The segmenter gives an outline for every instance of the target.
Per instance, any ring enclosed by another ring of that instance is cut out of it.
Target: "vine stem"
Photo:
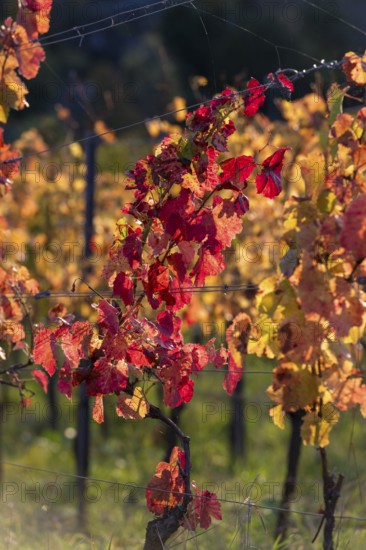
[[[287,465],[287,470],[282,498],[281,507],[283,509],[279,512],[275,532],[275,539],[278,540],[278,537],[282,541],[286,538],[289,525],[289,513],[295,492],[297,483],[298,471],[302,447],[301,428],[303,417],[305,413],[303,409],[299,409],[298,411],[288,413],[291,423],[291,434],[288,448]]]
[[[173,420],[164,414],[161,409],[151,404],[147,418],[157,419],[161,421],[172,429],[180,440],[185,454],[185,466],[180,470],[184,481],[184,494],[182,503],[174,508],[166,512],[165,516],[153,520],[148,523],[146,531],[146,538],[143,550],[163,550],[164,544],[177,530],[180,527],[181,521],[185,514],[189,503],[191,499],[190,482],[190,471],[191,467],[190,456],[190,439]]]
[[[24,369],[29,366],[34,364],[32,360],[30,358],[27,363],[23,364],[16,364],[8,368],[2,369],[4,370],[0,370],[0,376],[4,374],[13,373],[14,373],[20,370]]]
[[[333,534],[335,526],[335,518],[334,516],[337,503],[339,499],[344,478],[343,474],[339,474],[337,478],[335,473],[330,473],[328,467],[328,462],[325,448],[319,448],[322,466],[323,489],[324,507],[325,505],[324,513],[324,518],[321,523],[324,523],[323,546],[323,550],[335,550],[333,538]]]
[[[361,258],[357,260],[353,268],[351,273],[347,279],[345,279],[349,282],[353,282],[353,277],[358,268],[363,262],[365,259],[366,258]]]

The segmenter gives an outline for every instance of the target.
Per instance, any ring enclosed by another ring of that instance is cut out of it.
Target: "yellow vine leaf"
[[[28,91],[25,85],[16,74],[14,70],[11,66],[7,66],[2,77],[0,84],[0,122],[6,123],[10,109],[20,110],[28,106],[28,104],[25,97]]]
[[[201,190],[201,185],[197,177],[197,175],[194,169],[193,169],[192,173],[186,173],[183,178],[182,187],[187,188],[185,189],[190,189],[194,192],[199,195],[203,195],[204,194]]]
[[[301,429],[301,435],[305,445],[311,445],[319,447],[326,447],[329,443],[329,435],[332,428],[338,421],[339,417],[339,413],[330,402],[322,407],[322,415],[319,417],[319,410],[309,412],[305,415]]]
[[[145,398],[140,387],[135,387],[134,390],[133,396],[130,395],[124,392],[122,392],[118,398],[116,409],[117,415],[122,417],[126,419],[141,419],[145,418],[149,411],[149,404]]]
[[[296,364],[289,362],[282,362],[274,371],[274,376],[272,384],[266,391],[272,401],[283,406],[284,411],[294,412],[298,410],[307,408],[312,406],[319,394],[319,378],[315,376],[306,368],[299,368]]]
[[[269,412],[271,418],[274,424],[281,429],[285,428],[284,416],[284,412],[282,408],[282,405],[277,405],[273,407],[272,407]]]
[[[355,83],[359,85],[366,85],[366,68],[365,70],[366,62],[366,51],[362,57],[351,51],[347,53],[344,57],[344,62],[342,68],[346,74],[348,80]]]
[[[305,184],[305,196],[311,196],[312,200],[316,200],[320,192],[324,185],[325,177],[325,161],[324,154],[320,151],[315,150],[307,155],[299,155],[297,158],[301,170],[301,174]]]
[[[179,122],[183,122],[186,118],[188,112],[186,109],[186,101],[183,97],[178,96],[174,97],[171,106],[173,111],[179,111],[175,113],[175,119]]]

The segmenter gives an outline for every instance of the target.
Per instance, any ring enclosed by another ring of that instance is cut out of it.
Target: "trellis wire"
[[[85,36],[123,24],[176,7],[193,3],[189,0],[166,7],[151,14],[144,14],[126,21],[115,23],[114,19],[121,15],[129,12],[123,12],[98,20],[98,21],[70,29],[45,37],[42,45],[46,46],[63,42],[69,40],[79,39],[81,41]],[[117,482],[89,477],[80,476],[63,472],[21,465],[5,461],[1,461],[2,466],[3,465],[68,477],[103,483],[136,489],[143,490],[149,489],[149,487]],[[258,504],[251,502],[239,502],[228,499],[217,498],[218,501],[239,506],[246,506],[264,510],[279,511],[312,517],[323,518],[323,514],[318,513],[267,506]],[[178,289],[175,292],[233,292],[248,289],[258,288],[254,285],[237,285],[237,289],[229,288],[229,285],[217,285],[209,288],[197,287]],[[92,293],[88,292],[70,294],[55,293],[46,291],[47,295],[40,296],[46,293],[40,293],[34,296],[29,296],[37,299],[48,297],[59,296],[77,298],[85,295],[92,296]],[[24,156],[17,159],[11,159],[3,164],[8,164],[44,153],[65,147],[75,143],[84,141],[92,138],[84,138],[61,146],[43,151],[39,153]],[[91,25],[95,25],[106,20],[110,20],[111,24],[106,27],[85,33],[80,30]],[[285,49],[299,53],[317,61],[317,59],[293,49],[279,46],[269,41],[242,27],[239,27],[248,32],[264,40],[276,48]],[[334,519],[366,522],[366,517],[349,516],[343,515],[339,516],[335,515]],[[121,131],[147,122],[145,120],[117,129],[113,129],[98,135],[101,137],[109,133]],[[149,121],[172,115],[184,110],[193,108],[205,102],[198,104],[150,118]],[[65,38],[62,40],[47,42],[50,38],[64,34],[72,31],[77,32],[75,36]],[[311,71],[325,67],[324,63],[322,67],[315,67],[307,71],[298,72],[292,69],[286,69],[280,72],[286,72],[293,71],[293,74],[299,74],[294,80],[303,76]],[[162,4],[166,5],[169,0],[164,0],[160,2],[132,10],[133,12],[149,9],[157,5]],[[361,29],[338,17],[337,19],[348,25],[355,30],[365,35],[366,33]],[[331,15],[328,11],[306,0],[301,1]],[[199,11],[225,21],[238,27],[239,26],[231,22],[202,10]],[[182,495],[187,494],[160,489],[155,489],[161,492]],[[341,62],[332,62],[332,68],[340,65]],[[201,372],[225,372],[212,369],[213,370],[206,370]],[[104,294],[110,296],[110,293],[105,292]],[[266,373],[271,374],[271,371],[265,371]],[[258,373],[259,371],[252,372]],[[238,93],[244,93],[244,91]]]
[[[366,31],[357,26],[341,17],[334,14],[322,7],[308,0],[299,0],[302,2],[324,13],[333,17],[340,22],[362,34],[366,37]]]
[[[161,13],[167,10],[186,5],[192,2],[192,0],[186,0],[168,5],[171,0],[163,0],[152,4],[134,9],[116,13],[116,14],[102,18],[93,22],[74,27],[37,39],[27,42],[27,44],[32,44],[31,46],[18,48],[17,52],[25,51],[34,49],[35,45],[37,48],[37,42],[41,43],[42,47],[63,43],[67,41],[79,39],[81,44],[84,38],[93,34],[116,27],[156,14]],[[96,25],[107,20],[111,21],[109,25],[84,33],[80,30],[86,27],[93,25]],[[48,42],[46,41],[53,37],[69,33],[72,32],[76,32],[75,36],[67,37]],[[134,16],[122,21],[117,22],[114,20],[120,16],[130,13]],[[147,10],[153,7],[162,4],[166,6],[164,8],[148,13]],[[134,17],[135,13],[144,10],[146,13]],[[5,57],[5,54],[0,53],[0,57]]]
[[[253,87],[249,91],[247,88],[234,92],[227,96],[217,95],[212,99],[202,101],[177,109],[166,112],[161,114],[146,118],[142,120],[119,127],[110,129],[98,134],[95,134],[57,146],[48,148],[43,150],[3,161],[0,165],[7,165],[31,158],[37,157],[43,154],[54,152],[61,149],[69,147],[72,145],[101,137],[113,133],[115,133],[134,128],[141,125],[170,116],[209,104],[216,100],[232,97],[242,96],[264,87],[267,89],[283,89],[283,84],[274,81],[269,83]],[[279,74],[290,73],[289,81],[293,82],[310,74],[317,70],[324,69],[334,69],[339,67],[344,62],[335,60],[327,62],[323,59],[320,65],[315,64],[308,69],[299,70],[291,68],[280,69],[274,74]]]
[[[38,300],[46,298],[78,298],[98,296],[113,299],[119,299],[110,291],[83,291],[73,292],[68,290],[58,291],[52,291],[46,290],[35,294],[18,292],[18,294],[12,293],[4,293],[0,295],[10,298],[17,298],[21,296],[25,298]],[[260,286],[253,284],[249,284],[229,285],[225,284],[223,285],[206,285],[199,287],[192,286],[190,287],[183,287],[176,289],[167,289],[168,292],[172,294],[189,293],[202,293],[221,292],[224,294],[231,292],[236,292],[249,290],[254,291],[258,290]],[[145,295],[145,291],[136,292],[135,297],[140,297]]]
[[[115,19],[121,16],[130,14],[134,15],[138,12],[142,11],[146,11],[159,5],[167,5],[171,4],[171,7],[178,7],[183,3],[173,3],[172,0],[161,0],[142,6],[133,8],[115,13],[82,25],[74,26],[59,32],[47,34],[47,36],[39,38],[29,42],[29,43],[36,42],[41,42],[43,46],[43,42],[55,37],[64,35],[68,33],[75,32],[78,34],[73,38],[80,38],[79,31],[94,25],[107,21],[111,21],[111,26],[115,26]],[[125,22],[131,22],[130,20]]]
[[[6,461],[0,461],[1,465],[32,471],[36,471],[40,473],[46,473],[62,477],[69,477],[77,479],[83,479],[88,481],[92,481],[96,483],[103,483],[133,489],[155,491],[170,494],[175,494],[179,496],[185,496],[189,493],[166,490],[158,488],[154,489],[147,486],[130,483],[126,483],[98,478],[81,476],[56,470],[29,466]],[[281,511],[306,516],[315,517],[320,519],[323,518],[323,514],[314,512],[296,510],[279,507],[258,504],[254,502],[246,501],[237,501],[229,499],[217,498],[216,500],[220,502],[241,506],[251,507],[259,509],[274,511]],[[340,520],[345,520],[361,522],[366,522],[366,517],[353,516],[347,515],[335,515],[333,519]],[[205,500],[215,500],[205,497]]]

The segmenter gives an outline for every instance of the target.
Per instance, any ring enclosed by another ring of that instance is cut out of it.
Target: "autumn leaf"
[[[169,107],[171,111],[176,111],[174,114],[176,120],[180,122],[183,122],[186,118],[187,114],[186,105],[186,101],[183,97],[179,96],[175,96],[172,101]]]
[[[282,189],[281,174],[283,166],[284,154],[290,148],[280,148],[269,157],[262,162],[262,172],[256,176],[256,186],[258,194],[262,194],[266,197],[271,198],[271,199],[280,194]]]
[[[326,102],[324,100],[320,95],[314,92],[306,95],[299,99],[290,102],[284,99],[275,100],[276,104],[280,110],[282,115],[288,123],[290,128],[296,130],[314,128],[319,129],[325,119],[327,108]]]
[[[323,318],[327,318],[333,306],[333,298],[330,291],[328,279],[321,265],[314,262],[309,253],[305,252],[303,258],[299,281],[298,292],[304,312],[310,314],[317,314]]]
[[[337,365],[332,368],[327,369],[324,374],[325,378],[324,384],[330,393],[330,398],[339,411],[346,411],[359,405],[363,416],[366,417],[366,386],[360,376],[355,376],[358,374],[357,370],[352,368],[349,372],[344,372],[344,369],[340,369],[337,361]]]
[[[205,192],[200,182],[194,169],[193,168],[192,173],[187,172],[184,176],[182,183],[182,187],[183,187],[190,190],[198,197],[203,197]]]
[[[265,87],[259,83],[259,81],[254,78],[251,78],[248,84],[247,88],[247,92],[244,96],[244,102],[245,106],[244,110],[244,114],[249,117],[253,117],[264,103],[265,101],[265,97],[264,93]]]
[[[292,411],[292,412],[312,406],[318,395],[319,382],[318,378],[311,373],[307,368],[301,368],[293,363],[282,361],[279,366],[274,369],[273,376],[273,381],[271,386],[267,390],[268,395],[274,402],[282,405],[284,411]]]
[[[179,357],[180,353],[174,362],[168,361],[158,369],[158,373],[164,382],[163,389],[164,403],[168,406],[173,408],[177,407],[183,403],[187,403],[191,401],[194,391],[194,383],[190,378],[192,365],[189,361],[186,365]]]
[[[0,122],[6,123],[10,109],[20,110],[28,106],[25,96],[28,94],[28,90],[17,74],[16,74],[12,65],[8,63],[3,73],[0,85]],[[16,62],[15,66],[17,66]]]
[[[12,178],[18,173],[19,169],[20,161],[12,162],[8,164],[5,164],[6,161],[15,159],[20,157],[20,153],[16,150],[11,148],[10,144],[5,144],[3,134],[4,136],[4,132],[3,128],[0,128],[0,183],[6,186],[13,183]],[[0,100],[0,122],[6,122],[5,111],[3,110],[2,112],[1,97]],[[3,120],[1,113],[3,113]],[[0,85],[0,91],[1,89],[1,83]]]
[[[366,52],[361,56],[351,51],[344,56],[343,61],[342,68],[346,75],[349,81],[361,86],[366,84]]]
[[[72,375],[71,366],[68,360],[66,358],[61,368],[58,373],[58,379],[57,386],[60,393],[64,394],[70,400],[72,396]]]
[[[95,134],[101,138],[101,139],[107,143],[115,143],[116,141],[116,135],[114,131],[109,128],[103,120],[97,120],[94,124],[94,130]]]
[[[35,364],[41,365],[47,372],[51,376],[55,373],[56,369],[56,340],[54,335],[51,329],[43,328],[36,333],[34,340],[34,352],[33,350],[34,360]]]
[[[86,379],[87,383],[88,395],[95,396],[99,394],[106,395],[117,392],[121,392],[126,388],[128,381],[128,368],[125,360],[123,359],[118,360],[107,357],[103,357],[94,363],[91,377]],[[81,375],[80,381],[84,380]],[[75,377],[76,375],[78,371],[75,371]]]
[[[280,404],[271,408],[269,412],[271,418],[274,424],[281,429],[285,429],[285,424],[284,419],[285,413],[281,404]]]
[[[305,184],[305,195],[310,197],[314,200],[316,200],[324,185],[325,177],[325,158],[322,151],[313,151],[307,155],[300,155],[296,158],[301,170],[301,174]]]
[[[201,491],[196,488],[196,490],[190,503],[189,503],[187,511],[183,519],[182,523],[185,528],[191,531],[196,530],[198,526],[204,529],[208,529],[212,522],[212,518],[219,520],[222,520],[221,505],[217,498],[216,494],[207,490]]]
[[[114,307],[106,300],[101,300],[97,306],[98,312],[98,323],[112,334],[117,334],[118,332],[119,323],[118,314],[118,310]]]
[[[195,278],[194,286],[203,286],[207,277],[210,276],[217,275],[222,272],[225,266],[223,255],[219,252],[212,253],[208,248],[201,246],[198,259],[190,275]]]
[[[248,342],[251,325],[250,317],[244,313],[239,313],[234,319],[231,326],[226,330],[226,337],[228,344],[228,371],[225,377],[224,384],[224,388],[230,396],[232,395],[238,383],[242,376],[244,359],[247,353]]]
[[[114,281],[113,287],[113,291],[114,295],[120,297],[123,301],[126,306],[132,304],[134,300],[134,285],[131,277],[127,275],[123,272],[122,272],[117,275]]]
[[[181,501],[183,497],[184,487],[184,482],[179,469],[185,467],[185,457],[184,452],[177,447],[173,447],[170,457],[169,463],[165,462],[160,462],[156,468],[156,473],[150,481],[146,490],[146,494],[147,506],[149,510],[157,515],[163,515],[166,509],[172,508],[178,505]]]
[[[329,321],[337,336],[343,337],[347,336],[353,327],[362,327],[365,312],[365,308],[354,289],[346,280],[341,277],[333,277],[329,285],[330,291],[333,295],[332,307],[328,315]]]
[[[220,177],[222,183],[229,182],[241,189],[244,189],[247,185],[246,181],[253,171],[255,167],[255,162],[253,157],[251,156],[242,155],[242,156],[230,158],[223,162],[220,166],[222,170],[222,173]]]
[[[243,226],[241,211],[238,211],[235,201],[227,199],[222,199],[221,197],[217,197],[214,201],[212,213],[206,215],[207,225],[211,225],[215,227],[212,243],[214,247],[217,242],[219,242],[222,248],[229,247],[236,236],[241,233]]]
[[[342,245],[346,250],[351,251],[354,255],[356,260],[360,260],[366,257],[366,193],[363,193],[354,199],[349,205],[344,216],[344,223],[341,234],[340,240]]]
[[[19,64],[18,69],[19,74],[28,79],[33,79],[38,73],[41,62],[45,60],[45,52],[38,42],[33,42],[30,46],[26,30],[20,25],[15,25],[12,30],[12,36],[14,43],[13,47]]]
[[[219,170],[219,166],[216,161],[218,153],[214,147],[208,147],[206,152],[207,158],[206,178],[202,186],[203,190],[207,192],[213,191],[219,184],[220,180],[218,172]]]
[[[99,424],[103,422],[104,420],[104,412],[103,397],[102,395],[98,395],[95,397],[95,401],[92,413],[93,420]]]
[[[24,27],[30,40],[38,38],[38,35],[48,32],[50,21],[50,16],[53,0],[21,0],[17,16],[17,22]]]
[[[72,368],[76,369],[78,366],[81,359],[85,359],[88,355],[90,342],[92,337],[92,330],[89,321],[82,322],[74,322],[69,330],[65,330],[63,326],[54,335],[60,335],[61,347]]]
[[[271,85],[275,84],[277,88],[279,88],[281,95],[285,97],[285,98],[290,100],[291,94],[294,90],[294,85],[284,73],[269,73],[267,77],[267,82]]]
[[[44,372],[40,370],[34,370],[33,369],[32,374],[35,379],[40,385],[44,392],[47,393],[48,389],[49,380],[50,380],[48,375]]]
[[[339,413],[332,404],[328,403],[322,407],[321,412],[319,408],[313,411],[307,412],[303,419],[303,422],[301,428],[301,435],[305,445],[311,445],[319,447],[326,447],[329,443],[329,435],[332,428],[338,421],[339,417]]]
[[[132,269],[136,269],[140,266],[141,262],[142,246],[141,234],[141,230],[139,228],[134,232],[132,232],[126,236],[122,249],[124,255],[127,259]]]
[[[149,411],[149,404],[145,398],[140,387],[135,387],[133,395],[122,392],[118,398],[116,409],[117,415],[122,417],[126,419],[136,419],[134,420],[145,418]]]

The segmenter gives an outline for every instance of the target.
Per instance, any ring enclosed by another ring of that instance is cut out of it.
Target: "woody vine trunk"
[[[185,465],[181,472],[184,482],[184,496],[181,504],[167,511],[163,517],[154,519],[148,523],[146,531],[146,537],[144,546],[144,550],[161,550],[164,546],[165,542],[177,531],[186,512],[191,498],[190,485],[190,470],[191,466],[190,459],[190,438],[184,434],[178,425],[174,423],[172,419],[168,417],[157,407],[150,405],[150,410],[147,417],[160,420],[170,428],[181,442],[185,455]]]

